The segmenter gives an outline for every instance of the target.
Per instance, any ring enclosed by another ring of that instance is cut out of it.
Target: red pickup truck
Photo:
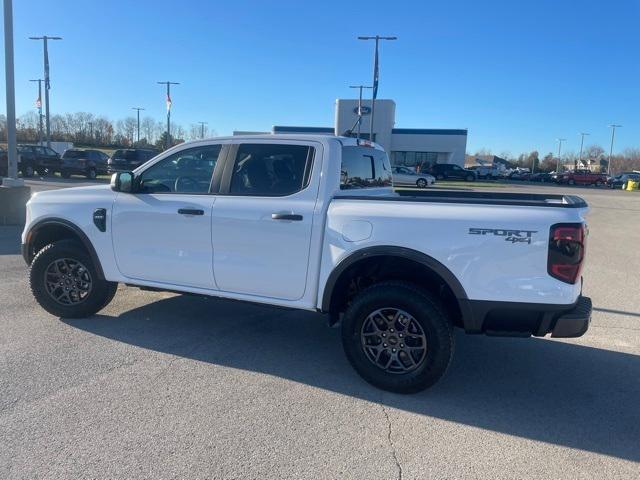
[[[558,177],[558,183],[572,185],[593,185],[598,187],[606,184],[607,180],[607,175],[602,173],[595,173],[588,170],[580,170],[572,172],[566,172],[559,176]]]

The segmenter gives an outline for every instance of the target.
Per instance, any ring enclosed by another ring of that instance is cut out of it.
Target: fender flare
[[[25,244],[22,245],[22,253],[26,263],[30,265],[35,255],[32,252],[32,245],[39,231],[49,226],[55,226],[65,228],[77,236],[89,255],[94,265],[99,279],[104,280],[105,278],[99,258],[89,238],[80,227],[69,221],[61,218],[51,217],[36,222],[30,227],[25,237]]]
[[[344,259],[334,268],[326,282],[323,294],[321,311],[325,312],[329,312],[331,308],[331,299],[333,295],[335,286],[342,273],[355,263],[363,259],[378,256],[393,256],[403,258],[417,262],[425,266],[441,277],[452,291],[458,301],[464,320],[468,313],[466,308],[468,297],[462,285],[455,275],[444,265],[437,260],[423,253],[409,248],[394,246],[376,246],[374,247],[367,247],[354,252]]]

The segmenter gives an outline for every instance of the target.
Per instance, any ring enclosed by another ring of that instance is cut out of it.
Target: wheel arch
[[[404,247],[392,246],[375,246],[361,249],[353,252],[336,266],[328,277],[322,296],[321,311],[331,314],[332,322],[337,321],[338,316],[348,299],[349,283],[355,278],[356,272],[382,268],[387,270],[378,281],[384,279],[406,279],[430,290],[440,290],[451,314],[456,317],[457,325],[463,327],[471,318],[468,309],[468,297],[464,288],[455,275],[442,263],[430,256],[419,251]]]
[[[104,275],[99,258],[90,240],[80,227],[69,221],[61,218],[46,218],[35,223],[30,227],[26,235],[23,247],[23,256],[27,264],[30,265],[33,259],[40,249],[47,245],[56,241],[67,239],[76,240],[82,245],[89,255],[96,269],[99,279],[104,280]]]

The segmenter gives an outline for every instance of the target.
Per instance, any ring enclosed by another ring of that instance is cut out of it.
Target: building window
[[[421,167],[421,169],[429,167],[437,163],[438,152],[424,152],[402,151],[391,152],[391,161],[393,166],[403,166],[411,168]]]

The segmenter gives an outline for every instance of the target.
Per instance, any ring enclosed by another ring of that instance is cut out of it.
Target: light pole
[[[611,171],[612,154],[613,150],[614,141],[615,133],[616,128],[618,128],[622,127],[622,125],[612,124],[608,127],[612,128],[612,132],[609,157],[607,168],[607,175],[610,175]]]
[[[580,133],[581,137],[581,142],[579,158],[579,162],[582,163],[582,155],[583,149],[584,137],[590,135],[589,133]],[[578,170],[577,166],[577,162],[574,161],[574,172]]]
[[[205,125],[209,124],[207,123],[209,122],[205,122],[201,121],[197,123],[199,123],[201,127],[201,139],[204,139],[205,129]]]
[[[359,89],[359,97],[358,102],[357,119],[356,123],[357,127],[357,139],[359,140],[360,138],[362,118],[363,113],[362,112],[362,93],[363,89],[372,89],[372,86],[358,85],[356,86],[350,86],[348,88]]]
[[[49,148],[51,143],[50,126],[50,110],[49,101],[50,79],[49,70],[48,47],[48,40],[62,40],[62,37],[54,36],[45,36],[39,37],[29,37],[29,39],[36,40],[43,40],[44,54],[44,71],[45,93],[45,104],[46,126],[46,133],[47,145]]]
[[[166,92],[167,98],[166,96],[167,114],[167,135],[165,143],[167,150],[171,146],[170,125],[170,117],[172,102],[170,95],[170,85],[177,85],[181,84],[177,82],[166,81],[164,82],[156,82],[159,84],[166,85]]]
[[[557,139],[558,143],[558,158],[556,172],[559,173],[560,173],[561,152],[562,142],[566,141],[566,139],[564,138],[559,138]]]
[[[397,40],[397,36],[382,36],[376,35],[374,36],[358,36],[358,40],[375,40],[373,75],[372,90],[372,99],[370,123],[370,141],[374,141],[374,127],[375,105],[375,101],[377,97],[379,78],[379,57],[378,53],[379,49],[379,40]]]
[[[43,124],[42,119],[43,121],[42,108],[42,79],[31,79],[30,82],[38,82],[38,96],[35,104],[38,110],[39,122],[39,145],[43,146],[42,145],[43,139]]]
[[[139,107],[132,107],[132,109],[137,111],[137,143],[141,142],[140,141],[140,112],[141,110],[145,110],[145,108]]]
[[[17,177],[18,156],[17,152],[16,131],[15,100],[14,69],[13,26],[12,0],[4,0],[4,27],[5,61],[6,95],[7,127],[7,146],[8,150],[7,155],[8,162],[7,169],[8,180],[2,180],[3,186],[20,186],[21,182]]]

